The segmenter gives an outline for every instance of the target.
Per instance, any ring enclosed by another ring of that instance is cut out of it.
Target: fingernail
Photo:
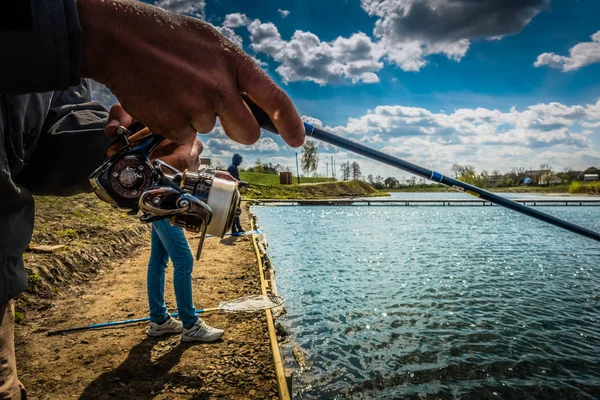
[[[303,145],[305,140],[305,138],[304,136],[300,136],[296,138],[295,138],[292,143],[292,147],[299,147]]]

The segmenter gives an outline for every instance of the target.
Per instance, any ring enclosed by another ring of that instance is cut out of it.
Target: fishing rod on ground
[[[559,218],[497,195],[475,186],[446,176],[436,171],[425,168],[369,147],[314,126],[305,122],[306,135],[349,151],[400,169],[426,179],[474,196],[523,214],[600,242],[600,233]],[[267,114],[245,94],[242,95],[261,128],[273,133],[279,133]]]
[[[253,312],[265,310],[277,307],[283,305],[283,298],[273,295],[255,295],[237,298],[237,299],[222,303],[218,307],[209,309],[195,310],[196,314],[201,314],[215,311],[238,312]],[[101,323],[91,324],[84,326],[64,329],[47,332],[47,336],[51,336],[88,330],[118,326],[123,325],[133,324],[141,322],[150,321],[150,317],[139,318]],[[170,317],[178,317],[178,313],[172,313]]]

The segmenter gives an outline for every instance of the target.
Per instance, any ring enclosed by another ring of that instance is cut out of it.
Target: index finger
[[[239,88],[248,94],[251,99],[266,112],[282,137],[287,144],[293,147],[299,147],[304,143],[305,137],[305,131],[303,122],[294,105],[291,100],[284,91],[267,76],[248,56],[244,55],[241,59],[237,72]]]

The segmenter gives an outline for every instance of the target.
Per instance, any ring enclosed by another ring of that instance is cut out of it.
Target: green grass
[[[280,179],[278,174],[270,174],[254,172],[240,172],[240,179],[245,182],[252,184],[280,186]],[[300,177],[300,184],[309,183],[331,182],[333,180],[330,178],[316,177]],[[295,185],[297,182],[297,178],[298,177],[294,176],[292,181]]]
[[[378,196],[388,196],[389,194],[376,190],[366,183],[357,181],[350,181],[348,182],[336,182],[318,183],[302,185],[263,185],[253,184],[242,192],[244,199],[321,199],[332,198],[355,197]]]
[[[594,182],[586,184],[579,182],[573,182],[568,189],[569,193],[574,194],[580,194],[578,193],[587,194],[600,194],[600,182]]]

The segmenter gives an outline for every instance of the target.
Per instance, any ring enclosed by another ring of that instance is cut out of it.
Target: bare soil
[[[226,329],[223,339],[213,344],[190,344],[181,342],[179,335],[151,339],[146,334],[147,324],[141,324],[48,337],[46,331],[103,322],[148,316],[146,274],[149,255],[149,236],[147,231],[143,234],[148,240],[120,262],[111,262],[100,257],[94,266],[91,281],[83,279],[53,294],[46,307],[27,309],[25,319],[17,328],[17,360],[20,377],[32,399],[211,399],[216,398],[239,399],[277,399],[277,389],[264,312],[253,314],[214,313],[203,316],[209,325]],[[249,237],[241,238],[207,238],[201,261],[195,265],[193,283],[196,308],[216,307],[220,302],[251,294],[260,294],[260,283],[256,257]],[[176,312],[171,265],[167,271],[166,299],[170,312]],[[242,224],[249,230],[249,220],[245,212]],[[199,240],[190,238],[190,244],[194,252]]]

